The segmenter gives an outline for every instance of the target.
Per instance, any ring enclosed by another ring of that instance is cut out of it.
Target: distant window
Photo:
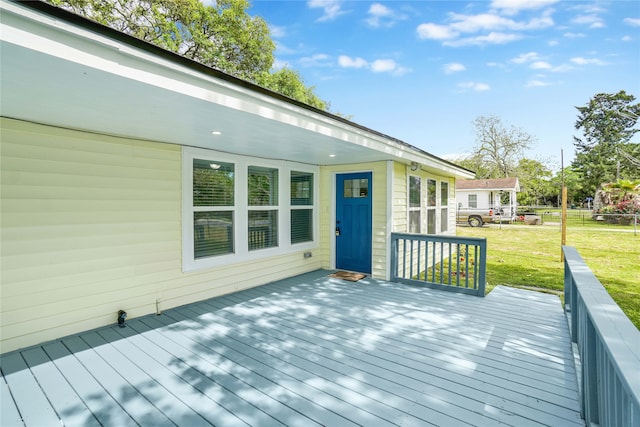
[[[469,194],[468,197],[468,204],[469,208],[477,208],[477,195],[475,194]]]
[[[421,231],[421,178],[417,176],[409,176],[409,198],[408,221],[408,231],[411,233],[420,233]]]
[[[427,195],[426,199],[427,213],[427,234],[436,234],[436,217],[437,195],[437,184],[436,180],[432,179],[427,179]]]
[[[449,186],[448,182],[440,182],[440,189],[441,221],[440,232],[448,232],[448,225],[449,217],[448,213],[449,195]]]

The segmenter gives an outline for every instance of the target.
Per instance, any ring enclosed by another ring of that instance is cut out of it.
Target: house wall
[[[475,189],[473,190],[456,190],[456,206],[459,206],[464,209],[469,208],[468,199],[469,194],[477,194],[477,209],[489,209],[490,204],[489,195],[490,191],[484,190]]]
[[[321,226],[320,253],[323,268],[335,268],[335,260],[332,256],[335,245],[335,176],[340,173],[363,172],[372,172],[372,262],[372,276],[378,278],[385,278],[387,274],[387,262],[388,258],[387,237],[390,232],[388,228],[387,213],[388,187],[387,183],[388,175],[387,166],[388,162],[372,162],[355,164],[321,167],[320,174],[320,222]]]
[[[408,183],[409,175],[420,176],[425,186],[426,179],[434,179],[438,182],[437,195],[439,205],[436,209],[436,215],[438,219],[436,225],[437,234],[444,235],[456,235],[456,209],[455,186],[455,179],[420,169],[416,171],[411,171],[409,167],[400,163],[394,163],[393,182],[393,232],[408,232],[409,227],[408,222],[408,200],[409,194]],[[441,211],[440,198],[440,189],[439,184],[446,181],[449,185],[448,210],[448,231],[444,233],[440,232],[440,215]],[[414,247],[413,265],[406,265],[406,268],[417,273],[420,268],[420,270],[424,270],[424,262],[418,267],[418,247]],[[435,253],[431,253],[427,262],[430,266],[435,254],[436,260],[440,258],[440,248],[438,247]],[[402,245],[399,251],[403,251]]]
[[[306,259],[299,252],[188,273],[182,273],[181,244],[181,151],[179,146],[86,133],[1,118],[1,181],[1,256],[0,353],[112,323],[119,309],[126,310],[131,318],[254,286],[319,268],[325,264],[314,249],[313,257]]]

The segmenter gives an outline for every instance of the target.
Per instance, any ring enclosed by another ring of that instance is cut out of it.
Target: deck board
[[[55,425],[232,426],[408,426],[585,426],[579,415],[576,376],[567,325],[557,296],[497,286],[485,299],[366,278],[355,283],[328,277],[329,271],[317,271],[248,290],[166,311],[163,315],[128,320],[126,329],[110,326],[1,356],[0,365],[3,375],[1,392],[2,425]]]

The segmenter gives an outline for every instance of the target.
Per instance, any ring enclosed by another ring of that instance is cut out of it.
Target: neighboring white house
[[[520,190],[519,183],[517,178],[500,178],[496,179],[456,180],[456,197],[457,209],[465,210],[469,209],[494,210],[508,216],[515,216],[517,207],[517,194]]]
[[[455,234],[455,180],[473,178],[473,173],[399,140],[235,78],[43,2],[1,2],[1,217],[2,259],[0,353],[116,322],[116,313],[123,308],[132,318],[322,268],[360,271],[378,278],[389,278],[391,232]]]

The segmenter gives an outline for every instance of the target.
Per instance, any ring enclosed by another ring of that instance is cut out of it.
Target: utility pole
[[[561,179],[562,183],[561,194],[562,199],[561,201],[562,205],[561,228],[561,262],[565,261],[564,260],[564,254],[562,250],[562,246],[566,245],[566,231],[567,209],[567,190],[565,186],[563,154],[563,150],[561,148]]]

